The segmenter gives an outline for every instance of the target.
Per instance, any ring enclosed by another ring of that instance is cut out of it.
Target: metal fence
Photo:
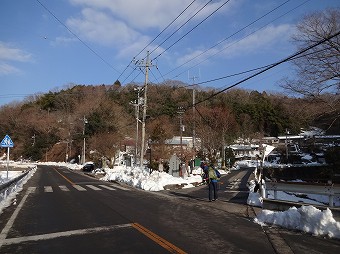
[[[334,207],[334,197],[339,197],[340,195],[340,185],[330,184],[315,184],[295,182],[280,182],[266,181],[265,184],[265,192],[263,196],[263,197],[268,198],[268,190],[274,191],[274,199],[277,199],[277,192],[280,191],[296,193],[311,194],[315,194],[328,196],[329,203],[328,201],[329,208],[330,207]]]

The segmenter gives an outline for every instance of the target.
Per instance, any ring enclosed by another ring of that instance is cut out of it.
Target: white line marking
[[[69,191],[69,189],[64,185],[58,187],[63,191]]]
[[[44,186],[44,192],[53,192],[53,190],[51,186]]]
[[[12,215],[3,229],[0,234],[0,249],[4,242],[7,236],[9,231],[13,225],[15,220],[23,206],[29,194],[32,193],[32,189],[30,187],[26,192],[26,193],[15,210]]]
[[[89,234],[106,231],[109,231],[117,229],[132,227],[131,224],[123,224],[119,225],[116,225],[99,227],[84,229],[73,230],[61,232],[52,233],[48,234],[35,235],[31,236],[22,237],[7,239],[1,244],[5,245],[18,244],[23,242],[32,241],[47,240],[62,237],[66,237],[78,235],[82,235]]]
[[[96,191],[101,190],[103,190],[95,186],[91,185],[86,185],[87,187],[91,189]]]
[[[72,185],[73,187],[79,191],[86,191],[86,189],[78,185]]]
[[[99,185],[99,186],[109,190],[115,190],[115,189],[110,187],[106,185]]]

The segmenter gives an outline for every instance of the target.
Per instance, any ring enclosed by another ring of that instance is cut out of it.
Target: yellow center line
[[[164,239],[151,231],[147,229],[141,225],[137,223],[133,223],[130,225],[136,229],[155,242],[172,253],[179,254],[186,254],[186,252],[177,247]]]
[[[54,169],[55,171],[67,181],[71,184],[74,185],[76,184],[72,182],[72,181],[62,174],[55,168]]]

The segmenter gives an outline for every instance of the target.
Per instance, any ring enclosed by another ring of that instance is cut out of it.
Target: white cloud
[[[117,0],[113,1],[109,0],[68,0],[73,4],[82,8],[81,16],[70,18],[66,24],[82,38],[86,38],[92,41],[106,45],[125,46],[129,47],[133,44],[136,45],[143,33],[143,39],[147,38],[147,42],[179,15],[193,0],[174,0],[170,1],[158,0]],[[177,22],[183,22],[191,16],[207,2],[201,0],[195,2],[182,16]],[[210,3],[206,8],[195,17],[201,19],[209,14],[219,6],[224,1],[214,1],[214,3]],[[233,5],[228,3],[217,13],[222,13],[229,10]]]
[[[224,49],[223,53],[225,56],[232,57],[238,56],[247,53],[255,53],[259,50],[267,50],[277,46],[280,43],[286,43],[290,36],[293,30],[292,26],[288,24],[284,24],[276,26],[269,26],[241,39],[230,42],[224,45],[223,48]]]
[[[5,63],[1,63],[0,61],[0,76],[2,76],[12,74],[20,73],[20,70],[11,65]]]
[[[139,35],[137,32],[131,29],[124,23],[120,21],[114,19],[105,13],[101,12],[88,8],[82,10],[82,14],[81,18],[70,18],[67,23],[71,30],[80,35],[81,38],[86,38],[91,41],[99,43],[103,45],[112,45],[119,46],[128,43],[137,39]]]
[[[239,39],[229,42],[222,43],[217,47],[211,49],[206,52],[202,48],[197,50],[190,49],[190,52],[177,59],[178,64],[183,64],[190,60],[195,59],[192,61],[190,61],[190,65],[200,62],[206,61],[210,58],[215,56],[229,58],[233,58],[241,56],[245,54],[254,54],[260,51],[271,50],[277,47],[278,44],[285,43],[288,41],[293,30],[292,26],[288,24],[285,24],[277,26],[269,26],[252,34],[248,36],[246,35]]]
[[[18,48],[16,48],[10,45],[0,41],[0,76],[2,76],[12,74],[16,74],[21,72],[19,69],[8,63],[9,61],[12,62],[27,62],[32,61],[32,55]]]
[[[22,50],[18,48],[15,48],[2,42],[0,42],[0,60],[12,61],[27,62],[31,60],[32,59],[32,55],[28,53],[27,53]]]
[[[153,28],[163,29],[167,25],[193,1],[191,0],[174,0],[170,1],[158,0],[117,0],[113,1],[109,0],[70,0],[71,3],[82,7],[88,7],[102,11],[109,10],[114,17],[123,21],[130,26],[135,29],[143,30]],[[213,10],[220,6],[223,1],[213,1],[215,2],[210,4],[196,17],[199,18],[203,15],[205,16]],[[207,2],[205,1],[196,1],[184,15],[185,16],[195,12]],[[220,10],[223,11],[229,10],[234,4],[229,3]]]

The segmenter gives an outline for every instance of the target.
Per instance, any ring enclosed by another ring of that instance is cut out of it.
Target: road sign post
[[[6,135],[3,140],[2,140],[0,145],[2,146],[0,147],[7,147],[7,179],[8,181],[8,177],[9,163],[9,159],[10,147],[14,147],[14,144],[10,137],[11,136]]]

